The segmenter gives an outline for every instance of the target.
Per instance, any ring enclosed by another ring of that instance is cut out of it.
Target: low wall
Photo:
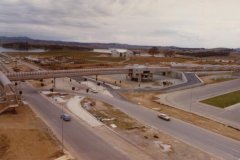
[[[199,81],[199,83],[192,84],[186,85],[183,86],[170,89],[164,91],[164,93],[175,92],[176,91],[188,89],[201,86],[205,84],[204,83],[201,79],[202,78],[197,77],[199,76],[195,74],[196,77]],[[182,84],[187,84],[188,82],[187,78],[183,72],[179,72],[182,74],[182,80],[185,82]]]
[[[174,71],[170,72],[170,74],[166,76],[168,77],[182,80],[185,84],[187,81],[187,79],[184,73],[182,72],[177,72]]]
[[[172,89],[170,89],[163,92],[166,93],[178,91],[188,89],[197,87],[202,86],[205,84],[203,83],[199,83],[197,84],[189,85],[185,86]]]
[[[235,76],[240,76],[240,71],[238,72],[233,72],[232,75]]]
[[[199,76],[203,76],[216,75],[227,74],[231,74],[234,72],[230,71],[205,71],[201,72],[193,72]]]

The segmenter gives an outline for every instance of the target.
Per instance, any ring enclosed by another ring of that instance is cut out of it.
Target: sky
[[[240,0],[0,0],[0,36],[27,36],[34,39],[57,40],[83,42],[118,43],[145,45],[168,46],[191,47],[203,47],[207,48],[222,47],[236,48],[240,46]]]

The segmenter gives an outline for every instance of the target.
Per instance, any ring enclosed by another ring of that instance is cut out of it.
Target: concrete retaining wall
[[[193,72],[199,76],[203,76],[216,75],[227,74],[231,74],[234,72],[230,71],[205,71],[201,72]]]
[[[235,76],[240,76],[240,71],[236,72],[233,72],[232,75]]]
[[[202,83],[197,83],[199,84],[195,84],[181,87],[173,89],[170,89],[163,92],[166,93],[178,91],[188,89],[197,87],[205,85]]]
[[[201,79],[202,78],[197,77],[199,76],[195,74],[196,78],[199,78],[197,79],[201,82],[195,84],[183,86],[182,87],[178,87],[164,91],[164,93],[175,92],[176,91],[188,89],[201,86],[205,84],[204,83]],[[183,83],[187,83],[188,81],[184,73],[182,72],[181,71],[182,75],[182,80],[186,82]]]

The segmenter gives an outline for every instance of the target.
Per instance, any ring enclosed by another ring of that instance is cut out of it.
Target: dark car
[[[67,114],[63,114],[59,117],[65,121],[71,121],[71,116]]]
[[[159,113],[158,116],[158,118],[168,121],[170,121],[170,117],[168,115],[161,113]]]

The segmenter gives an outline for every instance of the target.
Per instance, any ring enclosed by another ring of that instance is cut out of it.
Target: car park
[[[171,119],[168,115],[161,113],[159,113],[158,116],[158,118],[168,121],[172,120]]]

